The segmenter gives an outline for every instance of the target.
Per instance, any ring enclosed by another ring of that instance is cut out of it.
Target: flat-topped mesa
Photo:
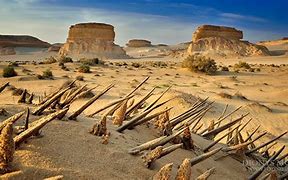
[[[79,23],[81,24],[72,25],[69,30],[68,37],[66,43],[62,47],[59,52],[60,55],[66,55],[73,56],[81,58],[82,57],[87,57],[108,58],[127,58],[126,52],[120,47],[114,43],[115,34],[113,26],[108,24],[100,23]]]
[[[208,25],[204,25],[197,28],[197,29],[193,34],[192,41],[189,46],[187,50],[188,55],[198,54],[214,58],[221,57],[225,57],[258,56],[264,56],[271,55],[269,51],[266,47],[259,45],[254,44],[247,41],[241,40],[243,37],[243,32],[232,27],[216,26]]]
[[[222,37],[228,39],[230,39],[239,40],[243,38],[243,32],[234,28],[230,27],[221,26],[207,25],[203,25],[199,27],[198,27],[196,31],[193,34],[193,36],[192,41],[195,42],[200,39],[204,38],[213,37]]]
[[[126,44],[127,46],[128,47],[148,47],[152,46],[151,41],[146,40],[142,39],[131,39],[133,40],[128,40],[130,41]]]

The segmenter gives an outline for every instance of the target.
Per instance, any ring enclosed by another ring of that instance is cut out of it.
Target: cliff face
[[[39,39],[31,36],[27,36],[9,35],[0,35],[0,47],[33,47],[42,48],[46,48],[51,46],[49,43],[42,41]]]
[[[230,27],[204,25],[197,28],[193,35],[192,41],[188,48],[187,53],[190,54],[200,54],[208,56],[218,56],[223,57],[230,56],[265,56],[270,55],[269,51],[266,47],[241,40],[243,37],[243,32],[234,28]]]
[[[130,41],[126,44],[127,46],[128,47],[147,47],[152,46],[151,42],[147,40],[139,39],[131,39],[133,40],[128,40]]]
[[[16,53],[13,47],[0,47],[0,55],[15,55]]]
[[[82,23],[80,24],[72,25],[69,30],[68,37],[66,42],[59,51],[60,55],[78,56],[79,57],[91,56],[101,58],[127,58],[125,51],[119,46],[114,44],[114,40],[115,36],[114,27],[111,25],[99,23]]]

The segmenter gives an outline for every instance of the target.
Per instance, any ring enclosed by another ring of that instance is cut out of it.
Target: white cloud
[[[253,16],[247,16],[238,14],[230,13],[220,13],[220,16],[226,18],[233,20],[251,21],[254,22],[267,22],[267,20],[265,19]]]

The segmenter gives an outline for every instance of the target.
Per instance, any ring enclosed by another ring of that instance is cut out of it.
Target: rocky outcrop
[[[128,40],[130,41],[126,44],[127,46],[128,47],[148,47],[152,46],[151,42],[147,40],[141,39],[131,39],[133,40]]]
[[[50,44],[39,39],[31,36],[13,35],[0,35],[0,47],[30,47],[43,48],[47,48],[51,46]]]
[[[203,26],[198,27],[195,32],[194,32],[192,41],[195,42],[200,39],[204,38],[215,37],[222,37],[228,39],[239,40],[243,38],[243,32],[234,28],[230,27],[220,26],[207,25],[203,25]]]
[[[53,44],[48,48],[47,52],[59,52],[60,48],[64,45],[60,43],[55,43],[57,44]]]
[[[14,48],[12,47],[0,47],[0,55],[15,55],[16,53]]]
[[[80,24],[72,25],[69,30],[68,38],[65,44],[61,48],[59,52],[60,55],[68,55],[74,57],[84,57],[91,56],[99,58],[126,58],[128,57],[123,49],[114,43],[115,34],[113,26],[108,24],[98,23],[82,23]]]
[[[265,56],[270,55],[269,50],[264,46],[254,44],[247,41],[241,40],[243,37],[242,31],[236,29],[231,27],[214,26],[208,25],[204,25],[197,28],[193,35],[192,41],[188,48],[187,53],[190,54],[199,54],[207,56],[216,57],[224,57],[247,56]]]

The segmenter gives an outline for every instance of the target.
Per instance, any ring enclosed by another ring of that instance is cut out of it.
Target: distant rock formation
[[[141,39],[131,39],[133,40],[128,40],[130,41],[126,44],[127,46],[128,47],[148,47],[152,46],[151,42],[147,40]]]
[[[0,55],[15,55],[16,53],[14,48],[12,47],[0,47]]]
[[[43,48],[47,48],[51,46],[50,44],[39,39],[31,36],[19,35],[0,35],[0,47],[28,47]]]
[[[254,44],[247,41],[240,40],[243,38],[243,32],[232,27],[216,26],[208,25],[204,25],[197,28],[193,35],[192,41],[188,48],[187,53],[190,54],[199,54],[207,56],[218,57],[224,57],[247,56],[265,56],[270,55],[269,50],[264,46]]]
[[[127,58],[126,52],[119,46],[114,43],[115,34],[113,26],[108,24],[98,23],[82,23],[80,24],[72,25],[69,30],[68,38],[65,44],[61,48],[59,52],[60,55],[66,55],[79,58],[83,57],[87,57],[108,58]]]
[[[48,49],[47,52],[59,52],[60,48],[65,44],[58,43],[54,43],[56,44],[52,44]]]
[[[272,55],[278,56],[283,55],[288,55],[288,39],[287,37],[283,37],[283,38],[275,40],[261,41],[256,44],[264,46],[268,48]]]

